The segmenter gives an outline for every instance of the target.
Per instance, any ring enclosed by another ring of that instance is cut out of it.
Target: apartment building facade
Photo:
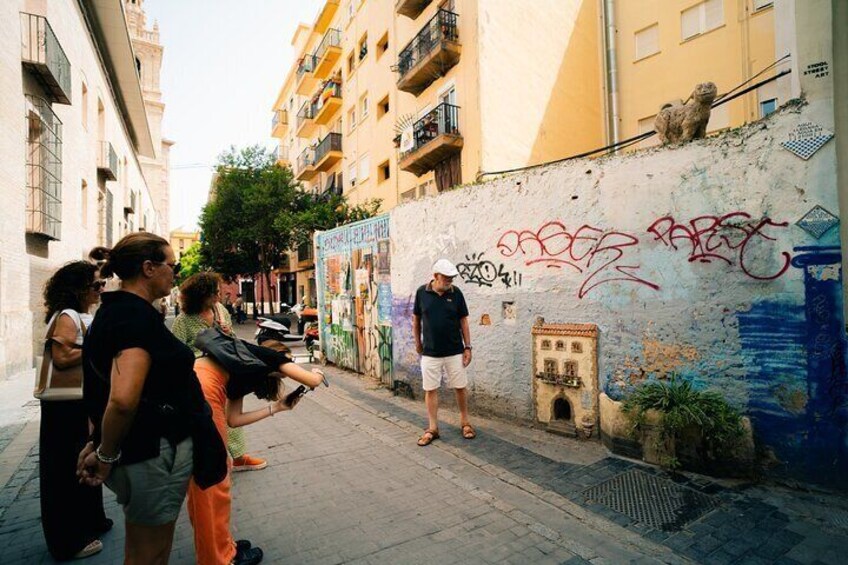
[[[543,162],[604,143],[604,115],[597,101],[602,99],[603,80],[598,3],[594,0],[570,2],[538,0],[531,11],[518,2],[371,0],[326,0],[311,25],[299,25],[292,40],[296,55],[272,109],[271,134],[278,139],[277,161],[290,167],[306,191],[342,193],[354,204],[379,198],[383,212],[403,201],[433,195],[457,185],[476,181],[482,173]],[[314,280],[311,262],[299,255],[290,263],[299,270],[297,286],[307,292]]]
[[[95,245],[111,245],[128,232],[143,230],[165,235],[161,215],[139,159],[156,157],[123,3],[86,0],[16,0],[0,3],[0,127],[0,191],[4,204],[0,213],[0,239],[3,243],[0,258],[0,379],[33,369],[37,348],[44,334],[42,288],[47,279],[66,261],[83,259]]]
[[[605,37],[609,65],[615,69],[615,78],[606,101],[610,110],[610,125],[617,124],[617,132],[611,129],[609,138],[626,139],[654,129],[654,117],[665,103],[685,101],[698,82],[712,81],[717,85],[719,94],[724,94],[741,84],[749,85],[771,77],[790,66],[792,60],[784,57],[792,50],[776,41],[776,23],[792,20],[790,13],[775,9],[775,4],[788,3],[774,0],[648,0],[637,2],[622,0],[603,0],[606,20]],[[709,126],[711,132],[733,127],[762,118],[787,101],[788,88],[782,92],[777,82],[770,82],[713,110]],[[642,147],[657,144],[655,137],[640,143]]]

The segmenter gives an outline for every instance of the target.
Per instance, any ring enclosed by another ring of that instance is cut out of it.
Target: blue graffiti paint
[[[807,368],[807,385],[808,399],[806,410],[807,443],[806,472],[818,482],[845,487],[845,478],[848,474],[848,383],[845,355],[846,344],[842,294],[841,251],[839,247],[799,247],[794,250],[802,253],[793,257],[792,266],[804,270]]]

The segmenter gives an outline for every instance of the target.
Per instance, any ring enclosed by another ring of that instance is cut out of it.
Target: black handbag
[[[213,358],[219,363],[231,374],[239,374],[261,372],[267,372],[269,368],[265,362],[251,352],[243,341],[226,333],[216,325],[199,333],[196,337],[194,344],[196,348]]]

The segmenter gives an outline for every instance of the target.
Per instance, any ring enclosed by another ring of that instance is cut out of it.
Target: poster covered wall
[[[389,230],[389,217],[385,215],[320,233],[315,235],[319,320],[322,353],[330,363],[365,374],[388,384],[392,384],[392,307]]]

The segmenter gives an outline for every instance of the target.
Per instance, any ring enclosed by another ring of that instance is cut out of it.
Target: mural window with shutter
[[[564,361],[564,368],[563,372],[564,376],[569,377],[577,377],[578,373],[578,366],[576,361]]]
[[[557,351],[564,351],[565,349],[565,344],[562,340],[558,340],[556,343],[556,347],[555,345]]]
[[[550,350],[551,348],[551,341],[549,340],[542,340],[541,345],[541,349],[544,350]]]
[[[544,374],[545,378],[551,379],[555,378],[557,371],[557,361],[553,359],[544,359]]]
[[[572,342],[571,347],[571,351],[574,353],[582,353],[583,351],[582,343],[578,342]]]

